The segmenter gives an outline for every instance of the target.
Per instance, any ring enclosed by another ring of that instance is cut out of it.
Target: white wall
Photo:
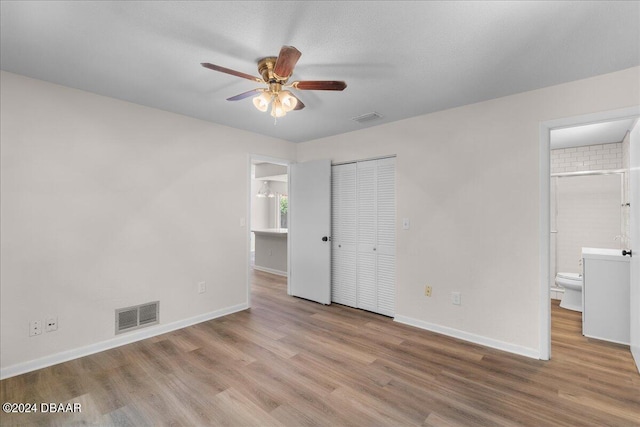
[[[252,197],[251,202],[251,225],[252,229],[261,229],[268,228],[269,220],[270,199],[266,198],[260,198],[256,196],[262,187],[263,180],[256,179],[252,179],[251,188]]]
[[[8,73],[1,72],[1,282],[0,355],[2,372],[5,376],[52,361],[62,352],[80,353],[94,349],[114,338],[114,309],[156,300],[160,300],[160,324],[157,328],[240,308],[247,304],[246,273],[247,228],[240,227],[240,218],[247,215],[248,162],[249,152],[293,160],[296,146],[289,143]],[[58,316],[59,331],[28,337],[29,320]],[[207,293],[196,292],[198,281],[206,281]]]
[[[540,206],[539,124],[544,121],[637,105],[640,99],[639,67],[618,72],[435,113],[300,144],[296,148],[298,161],[326,158],[339,162],[393,154],[397,154],[397,217],[411,219],[411,230],[401,230],[402,221],[398,221],[396,313],[403,321],[535,357],[539,354],[540,252],[539,242]],[[458,307],[451,304],[451,291],[462,291],[462,304]],[[433,285],[433,297],[424,297],[424,284]]]
[[[275,209],[276,209],[277,197],[269,198],[255,197],[261,188],[264,181],[264,179],[253,179],[251,186],[252,196],[251,219],[251,225],[252,229],[260,229],[277,228],[277,221]],[[287,182],[269,181],[269,187],[273,193],[287,194]]]

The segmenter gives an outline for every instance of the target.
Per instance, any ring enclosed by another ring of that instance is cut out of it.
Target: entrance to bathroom
[[[542,176],[543,188],[541,204],[546,204],[541,229],[549,234],[541,237],[541,270],[544,274],[541,285],[541,359],[550,358],[552,345],[564,351],[573,339],[583,340],[584,301],[583,294],[583,248],[595,248],[599,251],[609,251],[615,260],[620,259],[628,265],[630,260],[621,254],[640,242],[633,241],[631,219],[638,214],[637,205],[634,210],[630,199],[634,191],[639,193],[640,187],[632,178],[633,151],[640,151],[640,142],[632,137],[634,127],[638,126],[639,107],[544,123],[541,127],[541,171],[547,167]],[[633,308],[629,301],[634,292],[628,280],[622,287],[626,293],[626,298],[619,298],[619,312],[627,311],[627,318],[623,320],[628,331],[630,327],[629,311],[637,313],[639,307]],[[552,321],[554,325],[553,337],[551,333]],[[611,288],[610,293],[618,292]]]

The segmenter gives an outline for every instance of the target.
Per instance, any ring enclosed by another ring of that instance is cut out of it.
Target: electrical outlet
[[[198,283],[198,293],[202,293],[206,292],[206,282],[203,281]]]
[[[45,320],[45,332],[49,332],[56,331],[58,328],[58,324],[57,317],[50,317]]]
[[[425,296],[430,297],[431,297],[432,293],[432,287],[428,285],[426,286],[425,287]]]
[[[30,336],[34,336],[41,335],[42,333],[42,322],[39,320],[32,320],[34,321],[30,321],[29,337]]]
[[[452,304],[456,305],[460,305],[461,303],[461,293],[459,292],[452,292]]]

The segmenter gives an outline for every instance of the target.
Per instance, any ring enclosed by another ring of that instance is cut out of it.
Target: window
[[[281,194],[277,194],[277,202],[276,209],[277,213],[276,216],[277,220],[276,225],[280,228],[288,229],[288,223],[287,219],[288,215],[288,196]]]

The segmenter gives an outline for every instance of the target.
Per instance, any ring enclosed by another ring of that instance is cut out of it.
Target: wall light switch
[[[408,230],[410,227],[410,222],[409,218],[403,218],[403,228],[404,230]]]
[[[203,281],[198,283],[198,293],[202,293],[206,292],[206,282]]]
[[[460,305],[461,303],[461,293],[459,292],[452,292],[452,304],[456,305]]]

